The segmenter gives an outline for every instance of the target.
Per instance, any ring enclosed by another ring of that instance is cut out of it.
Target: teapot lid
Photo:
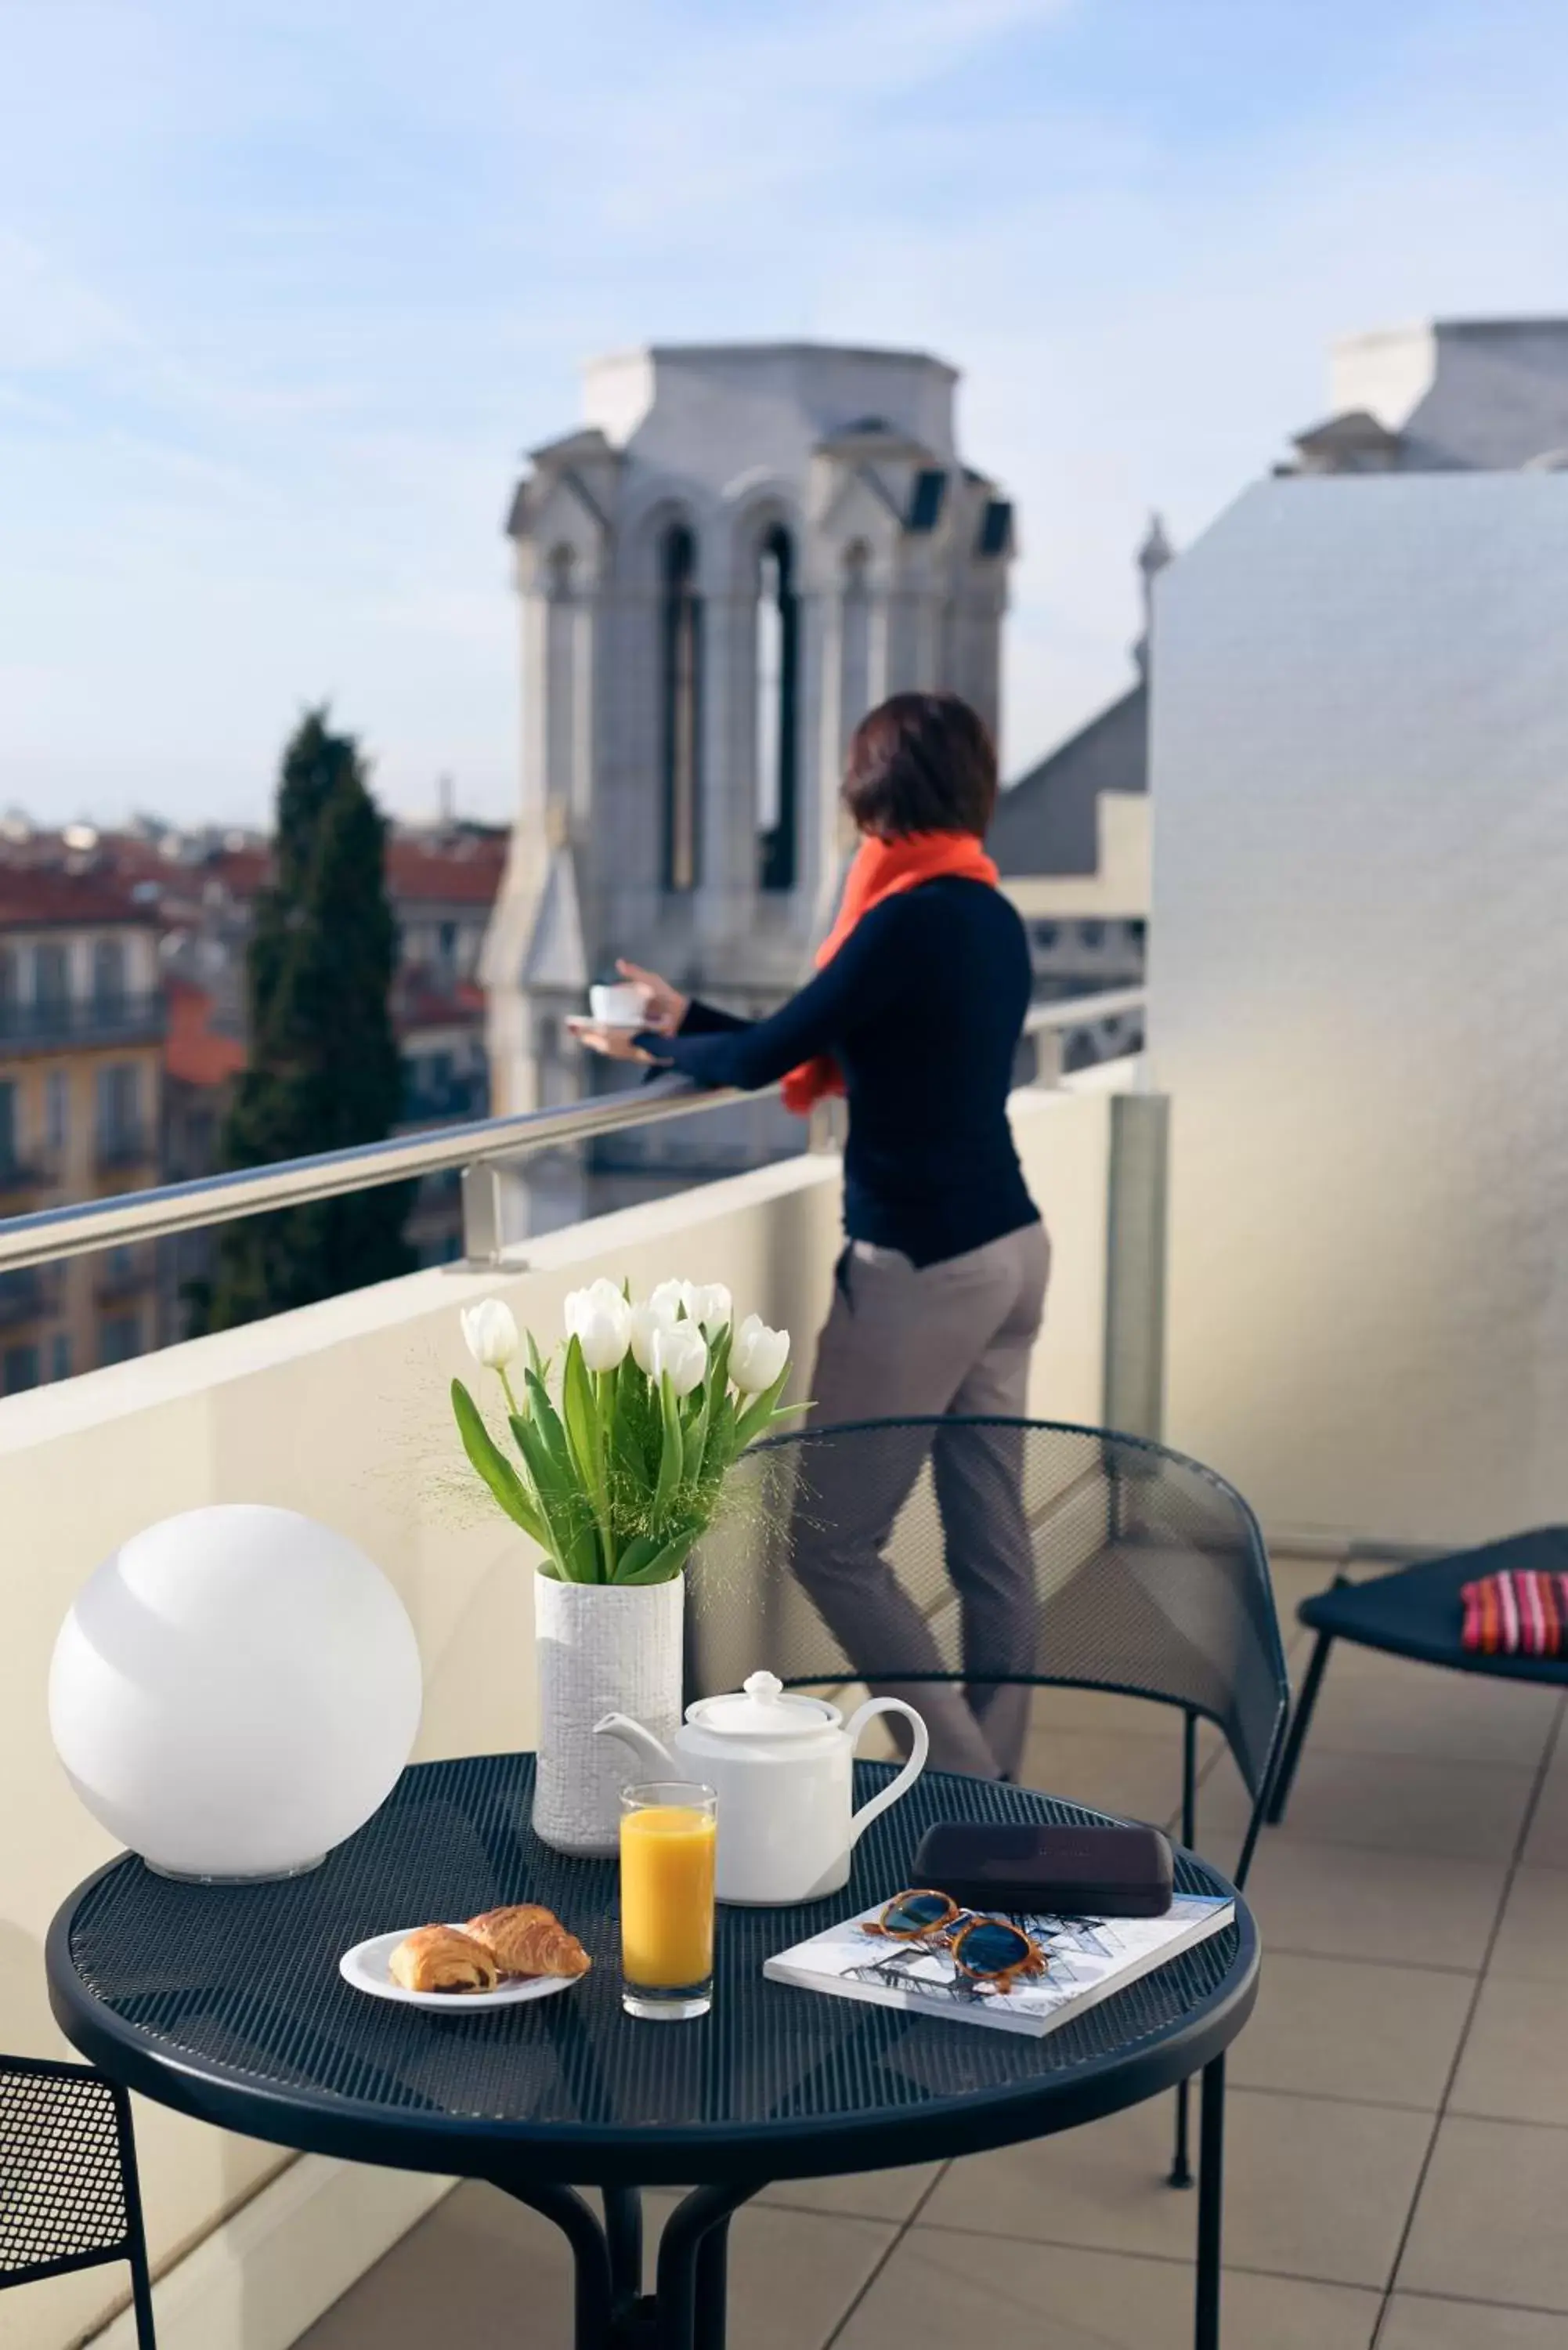
[[[713,1733],[748,1737],[792,1737],[837,1727],[842,1720],[838,1710],[824,1700],[784,1691],[782,1682],[771,1672],[758,1671],[747,1678],[742,1690],[696,1701],[687,1711],[687,1721]]]

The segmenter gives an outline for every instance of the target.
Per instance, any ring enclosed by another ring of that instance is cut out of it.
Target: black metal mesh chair
[[[151,2301],[129,2098],[125,2091],[88,2066],[0,2055],[0,2290],[120,2261],[129,2263],[140,2350],[155,2350]]]
[[[1198,1463],[1144,1440],[1063,1424],[940,1419],[812,1429],[758,1446],[739,1470],[732,1502],[702,1544],[689,1578],[688,1674],[691,1696],[733,1688],[762,1663],[792,1686],[909,1686],[961,1682],[982,1714],[990,1688],[1058,1685],[1121,1693],[1180,1709],[1184,1725],[1179,1802],[1182,1842],[1197,1844],[1198,1724],[1208,1720],[1220,1731],[1252,1804],[1233,1879],[1245,1883],[1283,1736],[1290,1690],[1263,1541],[1251,1509],[1231,1485]],[[898,1588],[879,1617],[888,1645],[875,1654],[835,1596],[876,1577],[877,1553]],[[1189,2183],[1185,2094],[1173,2181]]]
[[[1299,1694],[1282,1762],[1272,1788],[1268,1816],[1272,1825],[1282,1821],[1332,1648],[1337,1640],[1461,1672],[1518,1681],[1568,1684],[1568,1657],[1471,1652],[1462,1646],[1464,1586],[1499,1574],[1568,1574],[1568,1527],[1549,1526],[1413,1565],[1358,1584],[1340,1574],[1329,1588],[1301,1602],[1298,1620],[1318,1635]]]

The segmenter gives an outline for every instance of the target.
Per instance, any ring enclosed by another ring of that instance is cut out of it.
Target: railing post
[[[1035,1029],[1032,1038],[1034,1050],[1034,1073],[1032,1082],[1034,1087],[1048,1089],[1059,1088],[1062,1085],[1064,1066],[1064,1032],[1060,1026]]]
[[[1163,1431],[1168,1129],[1169,1098],[1159,1095],[1131,1093],[1110,1096],[1111,1126],[1108,1172],[1102,1424],[1110,1429],[1158,1440]]]
[[[847,1124],[845,1101],[842,1097],[829,1096],[816,1102],[811,1110],[808,1122],[808,1149],[815,1154],[829,1153],[843,1147]]]
[[[493,1267],[502,1261],[502,1245],[499,1168],[495,1162],[481,1161],[466,1166],[462,1172],[462,1212],[465,1265],[472,1268]]]

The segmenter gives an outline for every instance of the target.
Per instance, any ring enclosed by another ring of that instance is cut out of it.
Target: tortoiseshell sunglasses
[[[929,1888],[914,1888],[898,1893],[887,1904],[878,1920],[867,1922],[862,1929],[868,1934],[902,1941],[945,1945],[959,1973],[1008,1994],[1017,1981],[1037,1977],[1048,1970],[1048,1956],[1023,1929],[1007,1918],[965,1910],[947,1895]]]

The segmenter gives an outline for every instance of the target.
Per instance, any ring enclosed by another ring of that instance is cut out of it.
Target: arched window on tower
[[[662,727],[664,842],[663,885],[672,891],[691,891],[700,879],[699,810],[700,806],[701,708],[701,608],[696,587],[697,554],[694,536],[684,525],[674,525],[666,532],[661,546]]]
[[[798,750],[798,600],[794,587],[793,546],[787,530],[776,525],[763,541],[760,558],[755,631],[756,799],[760,886],[766,891],[787,891],[795,886],[797,868]]]
[[[572,550],[564,545],[554,549],[547,564],[545,696],[546,797],[552,804],[570,807],[575,800],[576,782],[576,617]]]
[[[840,648],[840,753],[846,751],[851,734],[870,706],[871,647],[870,550],[863,541],[855,541],[845,553],[841,587]]]

